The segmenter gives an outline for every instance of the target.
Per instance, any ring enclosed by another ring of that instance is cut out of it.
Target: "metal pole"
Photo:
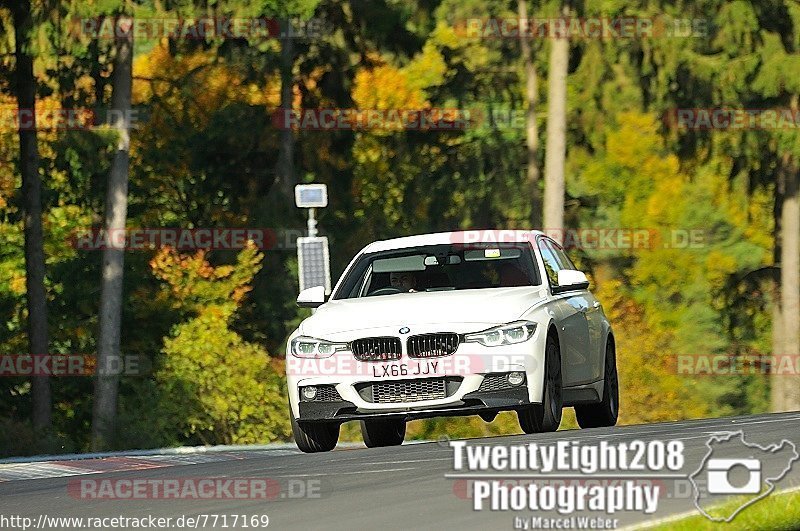
[[[314,208],[309,208],[308,223],[308,237],[316,237],[318,233],[316,226],[317,226],[317,222],[315,217],[315,213],[316,209]]]

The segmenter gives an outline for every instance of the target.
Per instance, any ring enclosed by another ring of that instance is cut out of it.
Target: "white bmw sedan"
[[[327,302],[323,286],[304,290],[297,299],[298,305],[318,309],[289,336],[286,358],[291,420],[296,443],[303,452],[329,451],[336,446],[341,423],[358,419],[367,447],[402,444],[407,420],[440,416],[480,415],[488,423],[501,411],[516,410],[522,431],[531,433],[557,430],[564,406],[574,406],[580,427],[612,426],[617,422],[619,397],[613,332],[598,300],[588,291],[589,283],[558,244],[539,231],[470,231],[421,235],[371,243],[350,262]]]

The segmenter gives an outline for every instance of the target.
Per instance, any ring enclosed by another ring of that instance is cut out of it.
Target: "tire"
[[[397,420],[393,419],[387,420],[378,420],[360,421],[361,431],[363,439],[367,447],[371,448],[389,446],[396,446],[402,444],[406,431],[406,422],[402,419]]]
[[[608,340],[606,350],[604,376],[603,399],[600,403],[579,406],[575,406],[576,417],[580,428],[590,428],[614,426],[617,422],[619,409],[619,383],[616,362],[615,348],[612,340]]]
[[[332,450],[337,445],[340,429],[340,424],[336,423],[316,422],[312,423],[308,422],[298,422],[290,412],[292,429],[295,441],[298,447],[302,452],[309,453],[324,452]]]
[[[557,430],[561,422],[563,405],[562,378],[560,349],[556,338],[549,336],[546,341],[545,352],[545,367],[543,396],[541,404],[534,404],[518,411],[517,414],[521,429],[528,434],[536,433],[553,432]]]

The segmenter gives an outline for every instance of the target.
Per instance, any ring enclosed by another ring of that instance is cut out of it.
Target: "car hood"
[[[394,294],[390,295],[353,299],[333,300],[323,305],[301,325],[300,333],[314,337],[323,337],[334,333],[393,326],[428,325],[442,323],[478,323],[490,326],[510,322],[519,318],[530,308],[545,297],[546,290],[533,286],[529,287],[498,288]]]

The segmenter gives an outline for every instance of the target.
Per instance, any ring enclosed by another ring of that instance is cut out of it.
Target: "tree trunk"
[[[45,284],[45,261],[43,245],[41,190],[41,181],[39,173],[39,157],[35,116],[35,103],[36,83],[33,71],[33,60],[29,50],[30,36],[33,26],[30,0],[20,0],[13,10],[15,34],[15,47],[18,106],[21,112],[30,113],[31,120],[20,120],[19,136],[20,148],[20,166],[24,207],[24,246],[28,316],[28,335],[31,355],[48,355],[48,317]],[[33,376],[31,380],[33,405],[32,418],[34,427],[38,430],[48,430],[51,425],[51,392],[49,378],[45,376]]]
[[[566,132],[566,116],[567,76],[569,57],[569,40],[566,34],[557,34],[552,36],[550,58],[548,92],[548,113],[545,164],[544,223],[544,230],[549,231],[558,240],[562,240],[564,223]],[[570,12],[566,4],[562,10],[562,16],[566,18]]]
[[[775,190],[773,207],[774,231],[773,262],[777,267],[778,271],[772,281],[771,297],[772,301],[772,354],[776,356],[781,354],[784,350],[783,329],[783,315],[781,307],[781,291],[780,286],[781,244],[781,212],[785,188],[785,172],[780,168]],[[785,377],[777,375],[774,368],[770,379],[771,411],[776,412],[785,411],[786,405],[785,395],[786,389]]]
[[[286,197],[293,197],[293,187],[295,183],[294,170],[294,135],[292,129],[288,127],[281,130],[278,162],[276,170],[276,178],[277,190]],[[290,33],[291,20],[286,19],[285,23],[286,27],[282,30],[284,34],[281,43],[280,69],[281,73],[281,109],[291,109],[293,105],[293,90],[294,38]]]
[[[772,354],[778,356],[784,351],[783,326],[783,314],[781,310],[781,295],[779,281],[774,281],[772,316],[773,325],[772,334]],[[786,411],[786,394],[787,388],[785,375],[775,374],[776,366],[771,376],[770,389],[771,411],[776,412]],[[780,360],[777,356],[775,360]]]
[[[92,434],[92,449],[96,451],[108,448],[114,432],[116,416],[119,376],[116,369],[120,360],[120,348],[124,255],[124,244],[122,248],[108,248],[103,251],[101,268],[102,276],[100,310],[100,329],[94,399]],[[112,83],[112,122],[117,131],[118,141],[110,172],[106,202],[105,229],[108,233],[124,230],[126,226],[129,161],[129,139],[131,107],[133,39],[131,33],[115,37],[115,53]]]
[[[800,170],[787,154],[783,159],[782,168],[784,175],[785,191],[782,204],[781,221],[781,308],[783,315],[783,350],[777,354],[790,357],[795,361],[800,355],[800,193]],[[773,378],[787,380],[782,383],[784,399],[784,410],[791,411],[800,410],[800,386],[799,377],[784,374]]]
[[[518,0],[518,15],[520,19],[520,45],[526,80],[526,98],[527,102],[526,129],[527,167],[526,183],[531,197],[531,220],[534,227],[541,227],[542,221],[542,212],[541,195],[539,191],[539,185],[540,173],[538,165],[538,152],[539,146],[536,113],[538,102],[538,84],[536,67],[532,57],[532,53],[528,34],[528,16],[526,0]]]

